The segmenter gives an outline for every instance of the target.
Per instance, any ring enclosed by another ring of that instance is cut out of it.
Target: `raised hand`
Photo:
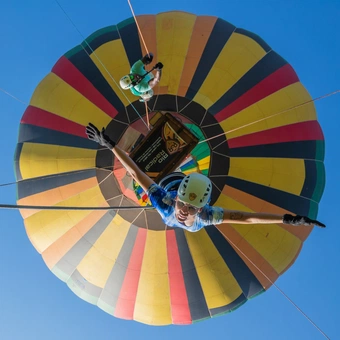
[[[89,123],[86,127],[86,132],[88,139],[89,139],[96,142],[101,145],[106,147],[109,149],[113,149],[116,144],[115,142],[110,139],[110,137],[105,134],[105,128],[103,128],[100,132],[97,127],[91,123]]]

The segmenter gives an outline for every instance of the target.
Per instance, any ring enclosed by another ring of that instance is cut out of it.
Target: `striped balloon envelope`
[[[188,324],[232,311],[253,297],[267,290],[295,261],[313,227],[294,227],[281,224],[261,225],[225,224],[207,227],[195,233],[166,226],[156,211],[142,206],[147,204],[145,195],[110,151],[87,139],[84,128],[89,122],[107,129],[108,134],[128,153],[148,134],[145,105],[128,91],[121,91],[118,81],[146,51],[134,19],[130,18],[118,24],[101,29],[61,57],[37,87],[21,120],[15,159],[18,204],[76,207],[135,207],[139,209],[87,210],[21,210],[28,237],[51,271],[79,297],[116,317],[153,325]],[[136,18],[148,50],[154,53],[154,62],[161,61],[164,65],[161,81],[148,105],[149,119],[157,112],[169,112],[189,128],[201,141],[177,169],[187,174],[195,170],[209,176],[213,184],[212,205],[249,212],[298,213],[315,219],[325,183],[324,158],[324,139],[311,98],[291,66],[258,36],[219,18],[174,11],[152,15],[141,15]]]

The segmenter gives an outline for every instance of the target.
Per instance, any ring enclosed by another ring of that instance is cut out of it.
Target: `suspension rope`
[[[10,93],[5,90],[1,88],[0,87],[0,91],[14,99],[19,102],[27,106],[28,104],[20,99],[16,97]]]
[[[86,39],[69,16],[61,5],[58,0],[54,0],[63,12],[73,26],[82,38],[93,54],[99,62],[100,64],[104,69],[110,78],[121,92],[125,98],[130,104],[139,117],[143,122],[145,126],[149,129],[147,125],[144,120],[135,107],[130,101],[126,95],[117,83],[111,74],[92,48],[88,43]],[[81,44],[82,47],[86,53],[88,53],[87,52],[83,45]]]
[[[147,102],[145,102],[146,117],[147,119],[147,125],[150,131],[150,128],[149,115]]]
[[[289,108],[274,114],[267,117],[265,117],[255,121],[225,132],[209,138],[203,140],[198,143],[199,144],[225,135],[229,133],[231,133],[241,129],[255,124],[266,120],[282,114],[297,108],[301,107],[310,103],[313,102],[320,100],[333,95],[340,93],[340,89],[324,95],[307,101],[291,108]]]
[[[136,24],[138,30],[142,41],[144,46],[147,53],[148,55],[149,53],[149,52],[143,36],[139,26],[138,23],[137,19],[136,17],[132,6],[130,0],[127,0],[128,3],[130,8]]]
[[[147,210],[156,209],[152,206],[124,206],[94,207],[88,206],[84,207],[78,206],[51,206],[29,205],[18,205],[4,204],[0,204],[0,209],[18,209],[39,210],[123,210],[140,209]]]
[[[217,228],[222,235],[226,238],[228,242],[242,254],[259,272],[277,289],[294,307],[312,324],[326,339],[330,340],[330,338],[326,335],[324,331],[322,331],[320,327],[316,325],[316,323],[298,306],[288,295],[271,280],[254,262],[237,246],[234,242],[230,240],[228,236],[227,236],[218,228]]]

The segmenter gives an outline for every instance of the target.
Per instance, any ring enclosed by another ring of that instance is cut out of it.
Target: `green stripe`
[[[134,24],[134,18],[132,17],[130,18],[129,18],[117,24],[118,29],[121,29],[127,26],[132,24],[133,22]]]
[[[325,169],[324,164],[320,162],[317,162],[315,163],[317,175],[317,182],[315,187],[314,192],[311,198],[313,200],[317,202],[320,202],[322,196],[324,191],[326,179],[325,173]]]
[[[316,152],[315,159],[317,160],[324,161],[325,153],[325,141],[323,140],[319,141],[316,141]]]
[[[312,219],[316,219],[318,212],[318,203],[317,203],[314,201],[310,201],[310,205],[308,215],[308,217]]]
[[[117,27],[116,25],[112,25],[98,30],[85,39],[80,45],[78,45],[64,54],[65,57],[69,59],[70,58],[74,55],[76,54],[83,49],[89,47],[87,46],[91,44],[91,42],[100,36],[104,34],[112,32],[117,31]]]

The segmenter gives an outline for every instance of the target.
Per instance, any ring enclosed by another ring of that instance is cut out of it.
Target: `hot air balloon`
[[[107,131],[126,152],[131,153],[152,131],[152,119],[158,115],[169,114],[184,125],[199,141],[176,168],[186,174],[196,171],[208,175],[214,185],[211,204],[237,210],[283,214],[289,212],[316,218],[325,183],[324,156],[324,140],[311,97],[288,62],[275,52],[256,34],[239,28],[220,18],[175,11],[136,17],[145,42],[141,38],[134,18],[103,28],[89,36],[85,41],[63,55],[37,87],[21,120],[15,158],[18,204],[75,207],[123,207],[111,210],[21,210],[28,237],[51,271],[82,299],[119,318],[128,319],[152,325],[189,324],[229,312],[239,307],[249,299],[267,290],[295,261],[313,227],[294,227],[281,224],[261,225],[241,225],[225,224],[207,227],[196,233],[166,226],[156,211],[148,208],[147,197],[109,150],[105,150],[86,138],[85,127],[89,122],[105,127]],[[154,52],[154,60],[164,63],[162,79],[146,109],[136,96],[119,88],[118,80],[128,72],[132,64],[149,51]]]

